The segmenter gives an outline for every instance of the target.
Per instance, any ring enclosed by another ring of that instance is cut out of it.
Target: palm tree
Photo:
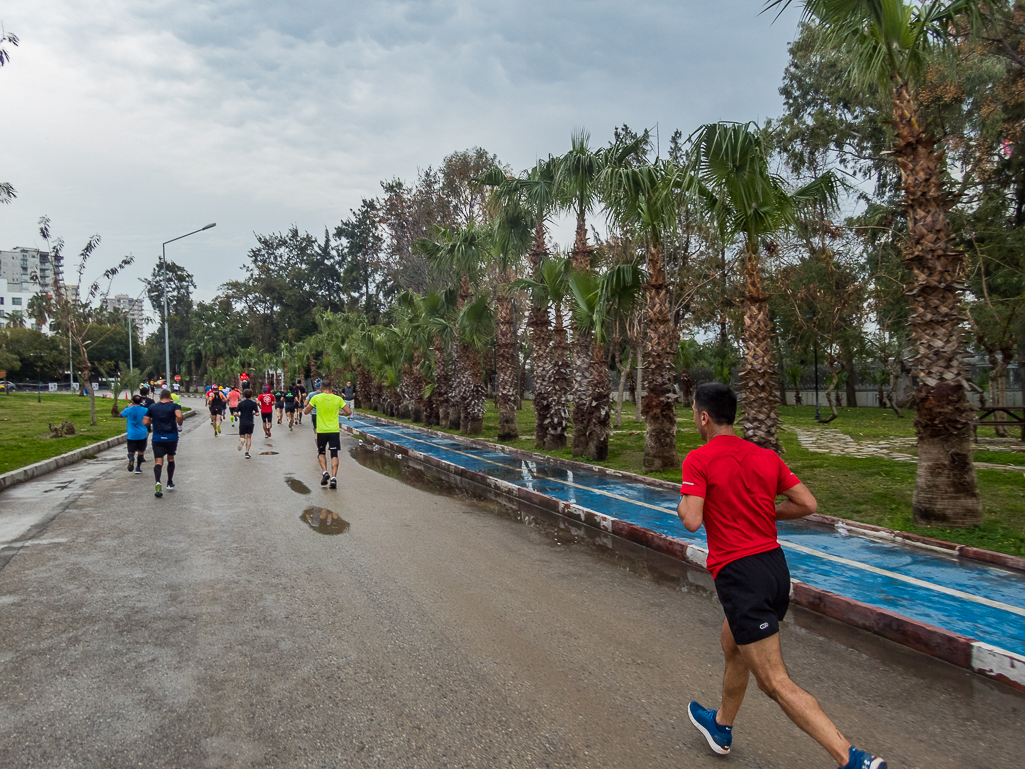
[[[791,193],[784,181],[769,171],[766,142],[754,124],[717,123],[701,127],[692,137],[688,178],[709,209],[723,242],[729,243],[739,236],[744,250],[745,295],[743,345],[744,363],[740,373],[744,437],[757,445],[783,453],[777,437],[779,417],[775,357],[768,303],[762,272],[760,247],[762,239],[793,225],[799,210],[814,205],[826,209],[835,208],[838,199],[839,181],[830,171]]]
[[[465,417],[463,417],[461,431],[469,435],[479,435],[483,433],[484,406],[486,394],[481,375],[482,368],[481,353],[494,337],[494,319],[488,296],[484,295],[465,305],[458,315],[457,324],[461,363],[465,377],[462,390],[456,394],[462,398],[465,405]],[[515,407],[512,415],[515,419]]]
[[[515,321],[511,293],[505,288],[515,279],[515,269],[528,249],[534,224],[533,218],[516,198],[505,202],[494,225],[490,262],[497,271],[499,288],[496,297],[497,320],[496,329],[496,367],[497,371],[496,398],[499,414],[498,441],[510,441],[519,439],[516,410],[519,390],[519,371]]]
[[[572,272],[569,277],[569,284],[575,303],[573,310],[576,326],[587,331],[593,340],[588,371],[588,395],[586,401],[587,413],[585,417],[588,426],[583,455],[594,462],[608,459],[608,440],[611,434],[611,390],[605,345],[611,324],[610,320],[615,311],[626,312],[642,282],[642,274],[637,264],[620,264],[599,275],[589,272]]]
[[[575,273],[592,272],[591,261],[593,249],[588,242],[586,218],[600,199],[602,177],[611,169],[622,166],[647,144],[647,134],[633,142],[618,143],[606,149],[592,150],[589,145],[589,134],[585,131],[577,131],[571,136],[571,150],[556,161],[556,196],[576,217],[575,239],[570,259]],[[575,382],[573,420],[574,426],[573,457],[585,453],[588,432],[587,415],[595,412],[587,402],[590,395],[591,358],[594,342],[590,331],[577,325],[574,312],[573,339]]]
[[[471,288],[479,282],[483,263],[492,246],[493,231],[471,222],[459,230],[438,229],[437,240],[423,238],[417,241],[416,247],[429,261],[434,268],[458,281],[455,310],[458,315],[462,313],[471,297]],[[465,434],[477,435],[483,431],[483,414],[486,389],[483,383],[479,352],[468,347],[461,332],[452,351],[452,374],[450,378],[455,403],[459,404],[459,421],[453,418],[451,408],[449,427],[458,427]],[[481,415],[479,420],[472,415]]]
[[[677,225],[680,206],[680,191],[685,187],[683,171],[670,161],[657,161],[648,166],[611,168],[606,172],[607,208],[611,220],[620,228],[640,235],[645,244],[647,281],[645,285],[647,333],[644,338],[643,352],[646,372],[643,414],[646,423],[644,467],[648,472],[677,468],[679,461],[676,446],[676,418],[674,386],[675,358],[679,348],[679,334],[671,313],[672,292],[667,283],[663,262],[663,247]]]
[[[971,447],[972,413],[966,395],[967,379],[963,333],[966,317],[962,304],[966,254],[955,247],[947,214],[954,201],[947,186],[943,148],[919,112],[916,94],[927,64],[949,44],[959,18],[976,16],[982,3],[965,0],[912,3],[901,0],[809,0],[804,3],[804,17],[825,27],[827,45],[848,50],[853,64],[847,76],[858,86],[877,86],[891,99],[892,111],[886,116],[896,132],[892,155],[901,173],[902,205],[908,224],[904,261],[909,273],[904,292],[909,299],[911,337],[915,347],[914,362],[918,382],[915,424],[919,454],[912,508],[918,525],[971,526],[983,522]],[[786,8],[790,0],[775,0],[766,6]]]
[[[542,283],[541,264],[547,254],[546,227],[549,219],[563,204],[557,178],[558,160],[550,157],[537,163],[534,168],[519,178],[508,178],[497,166],[482,178],[485,183],[498,187],[498,194],[508,201],[517,200],[528,212],[533,224],[533,238],[527,257],[531,280],[535,283]],[[547,397],[550,390],[549,380],[551,360],[550,351],[551,339],[547,300],[538,295],[538,301],[532,301],[526,324],[530,333],[534,386],[535,430],[535,448],[544,448],[549,441],[547,426],[550,408]],[[566,437],[563,431],[563,446]]]
[[[543,380],[544,391],[542,397],[546,407],[543,421],[540,426],[542,432],[541,445],[536,447],[551,450],[564,449],[567,443],[567,431],[573,388],[573,373],[564,319],[565,303],[570,294],[569,276],[571,263],[569,259],[548,257],[542,260],[538,271],[540,279],[521,279],[513,283],[514,288],[531,291],[532,297],[532,306],[541,308],[546,317],[551,307],[555,327],[546,336],[550,337],[551,348],[547,355],[547,370]],[[537,365],[535,358],[535,404],[538,398],[542,382],[538,380]]]

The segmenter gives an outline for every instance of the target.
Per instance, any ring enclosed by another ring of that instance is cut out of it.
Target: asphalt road
[[[309,426],[255,440],[253,460],[244,461],[229,430],[215,439],[203,417],[187,421],[174,491],[154,500],[151,474],[128,474],[119,448],[100,456],[87,472],[70,468],[0,495],[0,525],[39,512],[48,487],[68,496],[23,537],[0,572],[0,767],[831,767],[833,762],[752,685],[734,732],[734,752],[725,760],[712,755],[685,715],[690,698],[716,706],[721,673],[718,632],[722,616],[704,574],[663,572],[658,559],[643,563],[543,525],[524,525],[472,500],[424,491],[394,477],[402,463],[349,456],[353,442],[344,437],[340,489],[321,489]],[[798,609],[783,628],[784,652],[794,679],[814,693],[851,741],[888,757],[891,767],[1020,767],[1025,746],[1025,697],[998,684]],[[322,508],[338,515],[324,535],[301,518],[311,507],[319,528]]]

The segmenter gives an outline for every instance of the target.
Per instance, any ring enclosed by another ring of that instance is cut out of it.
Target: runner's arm
[[[181,426],[183,423],[183,413],[180,408],[175,410],[175,416],[177,425]]]
[[[681,500],[677,508],[677,513],[686,529],[691,532],[695,532],[702,526],[703,520],[703,511],[704,497],[689,495],[682,495]]]
[[[143,425],[147,427],[151,425],[152,419],[147,415],[146,414],[143,418]]]
[[[782,492],[786,499],[776,503],[776,520],[788,520],[801,518],[816,512],[817,508],[817,501],[806,486],[802,482]]]
[[[307,401],[307,405],[304,407],[303,412],[305,414],[310,414],[312,410],[312,403]]]

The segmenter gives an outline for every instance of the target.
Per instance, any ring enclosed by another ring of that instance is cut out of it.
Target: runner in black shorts
[[[245,459],[251,458],[250,451],[255,425],[255,416],[260,410],[259,404],[252,399],[253,391],[247,388],[242,393],[244,399],[239,404],[237,409],[239,414],[239,437],[238,450],[245,448]]]
[[[710,382],[696,388],[693,403],[694,422],[705,445],[688,453],[683,463],[681,498],[677,511],[687,531],[695,532],[704,525],[708,544],[707,569],[711,572],[725,616],[720,639],[726,660],[720,710],[710,710],[693,701],[688,706],[688,716],[714,752],[723,756],[731,751],[733,724],[743,701],[750,676],[753,672],[759,688],[779,704],[790,719],[820,744],[843,769],[885,769],[886,761],[853,747],[838,731],[814,698],[791,680],[784,663],[779,640],[779,625],[789,606],[790,576],[783,551],[777,540],[776,521],[800,518],[816,512],[816,499],[775,453],[738,437],[733,430],[738,400],[729,386]],[[787,499],[776,503],[778,495]]]
[[[304,410],[306,403],[306,390],[301,379],[296,381],[293,391],[297,394],[297,399],[296,424],[302,424]]]
[[[297,394],[289,387],[284,393],[284,409],[287,416],[289,430],[292,432],[295,419],[297,404]]]
[[[277,413],[277,424],[282,425],[284,405],[284,393],[282,390],[274,391],[275,405]]]

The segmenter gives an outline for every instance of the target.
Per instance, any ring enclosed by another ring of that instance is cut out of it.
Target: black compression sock
[[[158,484],[161,481],[162,465],[154,464],[153,470],[154,474],[155,480]]]
[[[173,479],[176,463],[172,461],[173,462],[168,462],[167,470],[168,478],[169,483],[173,482]]]

